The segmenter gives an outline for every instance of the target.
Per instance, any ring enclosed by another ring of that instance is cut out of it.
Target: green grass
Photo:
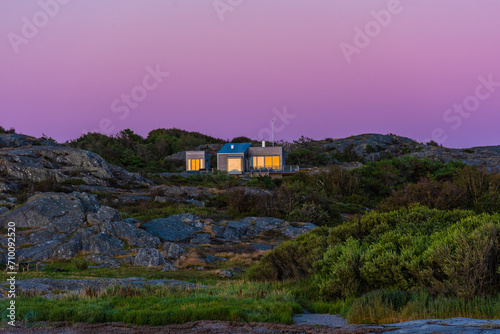
[[[201,289],[185,289],[162,286],[152,286],[140,288],[109,287],[100,292],[89,291],[76,295],[61,296],[50,300],[42,297],[18,297],[16,302],[18,319],[28,319],[32,321],[62,321],[95,323],[100,322],[122,322],[140,325],[161,325],[201,320],[213,320],[246,322],[253,321],[291,324],[293,313],[299,313],[302,309],[290,292],[283,288],[283,284],[271,283],[257,283],[242,281],[229,281],[219,282],[213,287]],[[4,300],[0,302],[0,308],[6,309],[8,301]]]
[[[26,272],[19,272],[16,276],[18,280],[33,278],[76,279],[99,278],[115,278],[142,277],[146,279],[171,279],[180,280],[192,283],[197,283],[208,284],[216,282],[215,275],[207,271],[187,270],[182,270],[167,272],[163,272],[157,269],[140,267],[126,266],[115,268],[89,268],[85,270],[77,269],[73,262],[65,263],[52,263],[43,270]],[[4,281],[10,276],[4,271],[0,271],[0,281]],[[52,272],[55,268],[67,270],[66,272]]]
[[[383,324],[422,319],[443,319],[457,317],[461,317],[481,319],[500,319],[500,298],[496,297],[476,297],[472,299],[466,299],[454,297],[434,296],[424,291],[410,293],[397,290],[377,290],[366,294],[354,301],[349,309],[346,313],[346,317],[349,323],[364,324]]]

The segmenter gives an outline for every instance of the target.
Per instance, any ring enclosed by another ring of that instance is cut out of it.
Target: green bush
[[[89,265],[89,262],[85,259],[81,258],[74,260],[75,267],[80,270],[84,270],[88,269]]]
[[[356,297],[368,292],[380,289],[396,289],[409,292],[414,289],[426,289],[434,294],[469,299],[479,296],[489,296],[497,294],[500,283],[500,231],[500,214],[490,215],[458,210],[450,211],[431,209],[421,206],[415,206],[410,208],[385,213],[371,212],[360,218],[351,220],[343,224],[330,229],[327,237],[324,233],[316,234],[310,233],[300,237],[295,241],[284,243],[271,252],[265,255],[261,261],[252,271],[254,278],[273,280],[308,278],[321,289],[319,293],[326,301]]]

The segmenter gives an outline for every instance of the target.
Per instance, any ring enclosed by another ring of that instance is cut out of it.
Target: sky
[[[74,139],[91,130],[113,135],[127,127],[144,136],[153,129],[174,127],[227,139],[240,136],[269,140],[274,126],[274,140],[293,140],[303,136],[316,139],[345,137],[365,133],[393,133],[423,142],[433,140],[448,147],[468,147],[500,144],[500,0],[156,0],[1,0],[0,8],[0,125],[33,136],[47,135],[61,141]]]

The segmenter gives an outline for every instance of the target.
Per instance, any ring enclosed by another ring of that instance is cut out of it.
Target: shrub
[[[263,256],[261,260],[257,266],[251,268],[248,274],[250,278],[260,280],[279,280],[304,278],[310,275],[313,268],[314,263],[320,259],[327,244],[327,240],[328,230],[323,227],[314,229],[308,233],[299,237],[294,241],[288,241],[281,244],[271,252]]]
[[[314,203],[305,203],[299,208],[292,211],[289,216],[288,220],[298,222],[311,222],[319,226],[328,226],[333,225],[330,215],[320,206]]]
[[[381,205],[381,209],[389,211],[396,210],[402,207],[408,207],[412,204],[419,203],[428,207],[443,210],[448,210],[462,207],[466,198],[466,193],[464,188],[461,188],[450,182],[441,182],[430,179],[422,179],[419,183],[415,184],[410,183],[405,184],[404,188],[396,191],[391,195],[385,199]]]
[[[88,261],[86,259],[80,258],[81,259],[77,259],[73,262],[75,263],[75,267],[80,270],[84,270],[88,269],[89,265]]]

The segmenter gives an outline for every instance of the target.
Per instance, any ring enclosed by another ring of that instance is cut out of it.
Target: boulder
[[[117,238],[125,240],[129,246],[141,248],[155,248],[159,247],[160,243],[160,239],[141,229],[132,224],[122,221],[116,221],[112,222],[108,222],[92,227],[97,232],[102,232]]]
[[[109,256],[105,256],[98,254],[87,255],[87,260],[91,262],[99,265],[99,267],[114,268],[119,267],[120,263],[115,259]]]
[[[190,200],[186,200],[186,203],[191,204],[198,207],[205,207],[205,203],[202,201],[191,199]]]
[[[162,270],[163,271],[174,271],[178,270],[171,262],[167,262],[163,265]]]
[[[139,250],[135,258],[133,265],[135,266],[152,267],[161,266],[165,264],[165,261],[158,250],[150,248],[144,248]]]
[[[163,246],[163,250],[162,255],[167,259],[171,260],[175,260],[186,254],[186,252],[182,247],[177,244],[170,242],[166,242]]]
[[[195,237],[190,240],[190,243],[193,244],[209,244],[211,241],[210,236],[211,238],[211,235],[207,233],[199,233],[195,235]]]
[[[118,211],[110,207],[106,206],[101,206],[98,211],[94,213],[89,213],[87,217],[87,220],[89,224],[94,224],[107,223],[112,222],[121,221],[121,217]]]
[[[63,146],[58,145],[54,146],[39,146],[23,147],[0,151],[0,171],[8,176],[21,182],[38,182],[52,178],[59,182],[63,182],[70,179],[78,179],[92,186],[108,186],[111,184],[115,184],[119,186],[128,186],[133,185],[139,187],[149,186],[153,184],[151,181],[141,177],[137,174],[128,172],[122,168],[110,164],[98,155],[89,151]]]
[[[176,242],[194,237],[195,233],[198,232],[203,231],[203,224],[200,220],[200,218],[192,214],[186,213],[165,218],[157,219],[144,224],[143,226],[147,232],[164,240]]]
[[[317,226],[315,225],[310,223],[306,223],[301,226],[296,227],[289,225],[288,224],[282,232],[282,233],[285,237],[290,238],[295,238],[303,234],[308,232]]]
[[[88,212],[98,212],[98,202],[86,194],[74,193],[70,194],[58,193],[44,193],[32,196],[22,207],[7,214],[0,218],[0,226],[4,226],[10,221],[16,222],[16,226],[22,228],[45,228],[51,232],[71,233],[82,227],[86,224],[86,216]]]

